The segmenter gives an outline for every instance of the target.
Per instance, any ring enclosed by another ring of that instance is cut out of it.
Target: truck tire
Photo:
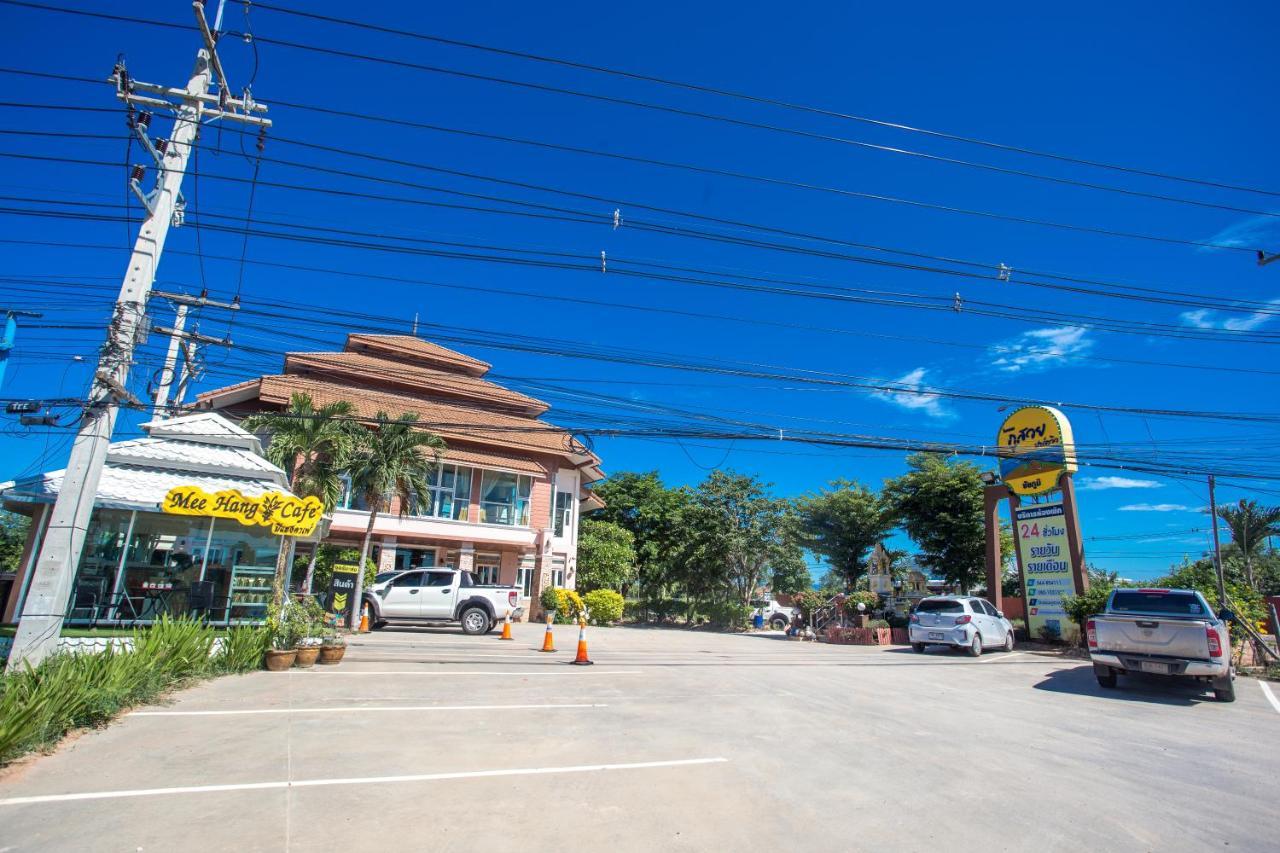
[[[924,643],[912,643],[911,645],[913,650],[917,653],[924,653],[926,648]]]
[[[1114,670],[1107,666],[1095,664],[1093,668],[1097,682],[1102,688],[1115,688],[1117,683],[1117,676]]]
[[[974,636],[970,645],[966,650],[968,655],[972,657],[980,657],[983,652],[983,646],[980,632],[975,631]]]
[[[785,630],[789,624],[789,620],[786,618],[781,616],[777,616],[770,620],[770,627],[775,630]]]
[[[492,621],[484,608],[476,606],[466,608],[460,615],[460,620],[463,632],[469,635],[482,635],[488,631]]]
[[[1235,697],[1234,682],[1231,673],[1219,679],[1213,679],[1212,686],[1215,699],[1221,702],[1235,702]]]

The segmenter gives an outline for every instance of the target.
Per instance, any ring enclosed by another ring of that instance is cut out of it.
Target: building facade
[[[198,404],[233,418],[287,408],[294,394],[308,394],[317,407],[340,401],[350,402],[360,419],[372,419],[381,411],[394,418],[406,412],[417,415],[422,426],[442,437],[448,447],[430,480],[430,494],[408,507],[395,500],[375,520],[373,555],[381,571],[443,565],[473,572],[479,582],[519,586],[525,614],[536,613],[539,594],[548,586],[573,588],[576,582],[578,526],[582,512],[603,504],[587,487],[603,477],[599,458],[566,432],[541,419],[549,405],[484,379],[490,364],[411,336],[350,334],[342,352],[299,352],[286,354],[283,371],[199,395]],[[333,516],[325,544],[360,546],[370,515],[359,496],[347,489]]]

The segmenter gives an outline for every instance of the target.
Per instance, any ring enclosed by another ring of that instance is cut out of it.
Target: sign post
[[[358,568],[355,564],[334,564],[330,586],[327,610],[343,620],[347,626],[353,625],[352,614],[357,604],[354,598]]]

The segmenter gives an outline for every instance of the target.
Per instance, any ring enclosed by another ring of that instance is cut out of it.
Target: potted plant
[[[322,639],[319,654],[318,662],[323,665],[329,665],[336,664],[341,661],[345,653],[346,647],[346,640],[335,632],[328,632]]]
[[[310,668],[315,664],[320,652],[322,641],[326,628],[324,621],[324,612],[315,599],[310,597],[288,603],[286,610],[286,619],[294,621],[297,626],[297,638],[296,646],[297,654],[294,665],[303,668]]]
[[[267,627],[269,646],[266,652],[265,663],[266,669],[273,672],[286,671],[292,666],[296,658],[296,647],[297,637],[294,626],[289,624],[273,606],[267,618]]]

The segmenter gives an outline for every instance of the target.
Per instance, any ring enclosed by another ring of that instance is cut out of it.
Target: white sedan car
[[[985,648],[1001,648],[1006,651],[1012,651],[1014,646],[1014,628],[1009,620],[984,599],[967,596],[936,596],[923,599],[917,606],[910,617],[909,636],[912,647],[917,652],[923,652],[928,645],[944,645],[966,650],[972,657],[980,656]]]

